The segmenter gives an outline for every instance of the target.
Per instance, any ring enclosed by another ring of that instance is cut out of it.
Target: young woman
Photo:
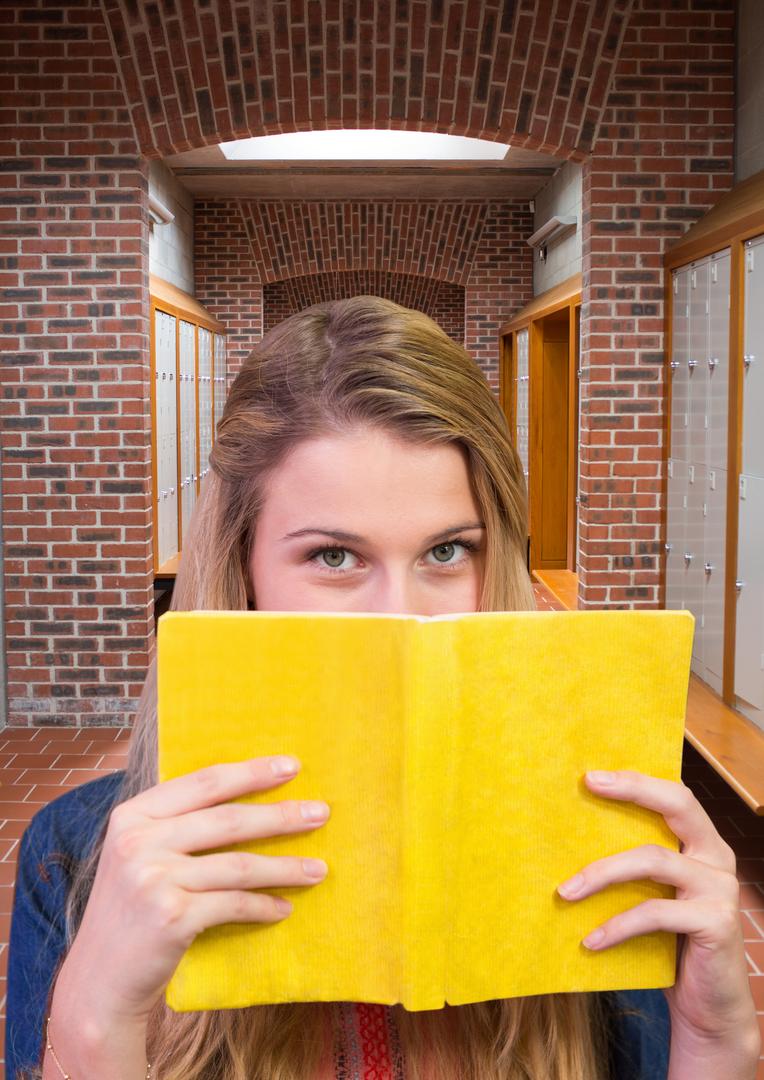
[[[742,945],[734,855],[686,786],[628,771],[588,776],[587,783],[599,796],[637,803],[661,813],[684,846],[679,854],[652,845],[598,860],[559,889],[572,902],[618,881],[647,878],[677,886],[676,900],[650,900],[612,919],[584,942],[597,949],[658,929],[682,934],[675,986],[665,992],[570,994],[485,1002],[422,1013],[351,1003],[299,1003],[176,1015],[164,1005],[163,990],[186,947],[204,927],[234,921],[272,922],[290,916],[276,896],[252,890],[300,885],[319,889],[327,869],[296,858],[203,853],[239,840],[299,831],[310,856],[310,832],[325,823],[330,811],[317,791],[314,806],[289,799],[290,746],[275,758],[221,765],[160,784],[156,783],[156,682],[152,663],[141,698],[126,770],[67,793],[36,816],[22,841],[11,938],[6,1052],[10,1072],[42,1077],[109,1080],[300,1080],[387,1077],[411,1080],[659,1080],[753,1080],[760,1045]],[[249,358],[231,388],[174,593],[173,609],[386,611],[423,614],[533,608],[532,589],[525,566],[526,504],[523,477],[502,413],[472,359],[427,317],[372,296],[307,308],[272,330]],[[248,791],[273,789],[272,803],[227,805]]]

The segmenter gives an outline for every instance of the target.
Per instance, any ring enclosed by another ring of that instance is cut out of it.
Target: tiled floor
[[[44,804],[71,787],[124,766],[129,730],[112,728],[78,729],[48,727],[0,730],[0,1001],[0,1060],[4,1036],[5,986],[8,935],[16,856],[19,839],[30,817]],[[722,836],[733,846],[737,856],[742,898],[742,922],[751,983],[761,1026],[764,1033],[764,818],[756,817],[690,746],[686,744],[682,776],[703,804]],[[538,605],[542,611],[560,607],[549,593],[537,586]],[[764,1080],[764,1057],[756,1079]]]

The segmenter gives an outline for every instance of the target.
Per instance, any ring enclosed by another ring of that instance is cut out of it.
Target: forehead
[[[465,449],[456,443],[433,445],[405,441],[393,434],[377,429],[366,428],[347,433],[326,435],[298,443],[271,476],[265,490],[263,515],[294,518],[319,515],[311,524],[329,524],[329,517],[341,515],[343,521],[333,520],[336,526],[354,524],[361,533],[365,522],[405,517],[419,521],[452,517],[458,510],[478,512],[472,491]]]

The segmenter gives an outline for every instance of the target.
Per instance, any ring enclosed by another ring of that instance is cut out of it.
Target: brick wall
[[[266,285],[263,290],[264,331],[266,331],[292,314],[317,303],[364,294],[384,297],[409,308],[422,311],[437,322],[454,341],[463,346],[465,333],[464,321],[465,297],[464,287],[439,281],[435,278],[422,275],[393,274],[372,269],[366,270],[328,272],[288,279]]]
[[[657,600],[662,352],[661,253],[731,182],[733,0],[495,0],[358,4],[301,0],[234,7],[230,0],[160,7],[150,1],[21,0],[0,5],[0,346],[3,350],[2,419],[6,623],[11,723],[129,723],[153,642],[146,198],[148,159],[229,139],[304,128],[384,126],[482,136],[586,161],[584,196],[584,399],[581,599],[584,604],[653,604]],[[440,204],[425,259],[384,230],[374,250],[392,252],[385,273],[422,274],[465,290],[465,339],[491,381],[496,385],[496,329],[530,294],[530,262],[521,238],[531,227],[525,210],[507,201]],[[200,296],[229,326],[234,366],[263,332],[262,287],[318,274],[372,269],[353,254],[312,263],[306,234],[285,253],[271,249],[280,212],[304,222],[304,206],[217,201],[199,204],[196,240]],[[427,223],[414,214],[407,236],[421,242]],[[322,244],[350,233],[326,224]]]
[[[0,37],[5,55],[0,77],[2,167],[0,171],[0,348],[2,359],[2,475],[9,716],[10,723],[125,723],[140,689],[152,641],[148,344],[148,300],[147,161],[140,156],[99,5],[29,5],[0,7]]]
[[[229,359],[229,375],[234,373],[272,319],[262,314],[263,288],[297,289],[296,282],[302,282],[299,295],[314,296],[322,275],[373,272],[400,281],[416,277],[420,283],[418,293],[424,302],[439,288],[462,290],[464,297],[461,338],[494,388],[498,388],[498,327],[532,297],[532,251],[525,242],[533,221],[525,203],[381,201],[303,202],[228,200],[197,200],[195,220],[196,296],[233,331]]]
[[[669,242],[680,237],[732,184],[734,13],[732,0],[636,0],[594,151],[584,169],[583,299],[582,316],[584,364],[580,442],[581,474],[579,603],[583,606],[658,606],[661,563],[660,539],[664,409],[663,254]]]

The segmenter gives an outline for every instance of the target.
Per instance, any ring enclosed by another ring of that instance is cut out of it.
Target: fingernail
[[[271,757],[270,765],[271,771],[275,776],[282,777],[296,773],[298,770],[298,763],[292,758],[285,756]]]
[[[306,875],[311,877],[320,878],[326,875],[328,868],[326,862],[320,859],[312,858],[306,858],[302,860],[303,869]]]
[[[282,898],[275,898],[276,907],[279,912],[286,915],[292,912],[294,906],[289,901]]]
[[[328,809],[324,803],[318,802],[303,802],[301,805],[301,814],[304,819],[310,821],[316,821],[324,819],[327,815]]]
[[[616,779],[616,776],[614,772],[610,771],[593,770],[587,772],[587,776],[593,783],[601,785],[609,785],[615,783]]]
[[[602,928],[598,928],[591,933],[583,940],[582,944],[588,948],[595,948],[602,942],[605,936],[605,932]]]
[[[577,893],[582,889],[584,882],[583,875],[577,873],[576,875],[564,883],[558,886],[558,892],[566,897],[575,895]]]

